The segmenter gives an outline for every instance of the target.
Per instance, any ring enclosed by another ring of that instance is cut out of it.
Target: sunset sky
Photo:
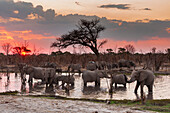
[[[61,36],[63,34],[67,33],[71,30],[76,28],[76,24],[78,23],[80,19],[85,19],[90,20],[96,18],[101,18],[101,24],[106,27],[105,31],[101,33],[99,41],[107,38],[108,42],[101,50],[101,52],[108,48],[116,49],[115,48],[123,47],[128,44],[132,44],[138,52],[142,50],[144,52],[150,51],[152,47],[156,47],[158,51],[159,50],[163,51],[167,48],[170,48],[170,0],[21,0],[0,0],[0,45],[6,42],[10,42],[14,46],[22,43],[27,40],[31,49],[35,46],[36,48],[41,50],[41,53],[47,53],[51,52],[50,46],[52,42],[54,42],[56,38]],[[0,52],[3,52],[1,46],[0,48]],[[66,50],[74,50],[70,48]]]

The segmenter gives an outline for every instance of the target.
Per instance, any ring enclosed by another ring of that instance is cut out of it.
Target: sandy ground
[[[133,108],[122,106],[114,105],[110,105],[102,103],[87,102],[83,101],[64,100],[54,99],[37,98],[18,96],[8,96],[0,95],[0,113],[76,113],[74,112],[83,113],[148,113],[151,111],[142,111],[136,110]]]

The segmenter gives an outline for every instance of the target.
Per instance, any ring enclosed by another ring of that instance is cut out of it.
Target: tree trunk
[[[90,47],[93,52],[94,52],[97,57],[98,60],[99,58],[99,52],[97,48],[91,47]]]

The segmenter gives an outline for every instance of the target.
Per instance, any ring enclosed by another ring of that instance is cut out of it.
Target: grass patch
[[[170,99],[163,99],[161,100],[147,100],[145,104],[142,104],[141,101],[124,100],[111,100],[110,103],[112,104],[116,104],[120,105],[121,104],[129,106],[135,106],[138,108],[136,109],[143,110],[149,110],[158,112],[162,112],[169,113],[170,111]]]
[[[18,93],[18,91],[6,91],[8,92],[4,92],[0,93],[0,95],[17,95]]]

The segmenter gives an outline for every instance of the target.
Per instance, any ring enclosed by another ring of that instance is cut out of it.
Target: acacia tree
[[[119,48],[118,49],[118,53],[125,53],[126,51],[126,49],[121,47]]]
[[[62,48],[66,48],[71,45],[78,45],[76,44],[81,45],[87,47],[88,47],[95,53],[98,58],[99,56],[99,48],[107,42],[107,40],[101,41],[103,42],[98,43],[97,40],[99,37],[99,33],[104,30],[105,30],[105,27],[99,24],[100,20],[99,19],[95,19],[90,21],[82,19],[81,19],[78,25],[77,24],[77,29],[72,30],[72,31],[67,34],[62,35],[61,37],[56,39],[56,41],[52,43],[51,47],[58,47],[62,49]]]
[[[21,56],[23,55],[31,52],[32,51],[28,49],[29,43],[29,42],[25,40],[23,44],[18,44],[17,46],[13,47],[13,52],[12,50],[13,54],[17,54]]]
[[[126,49],[127,53],[128,52],[132,54],[136,53],[135,52],[135,47],[133,45],[129,44],[127,46],[126,44],[124,48]]]

